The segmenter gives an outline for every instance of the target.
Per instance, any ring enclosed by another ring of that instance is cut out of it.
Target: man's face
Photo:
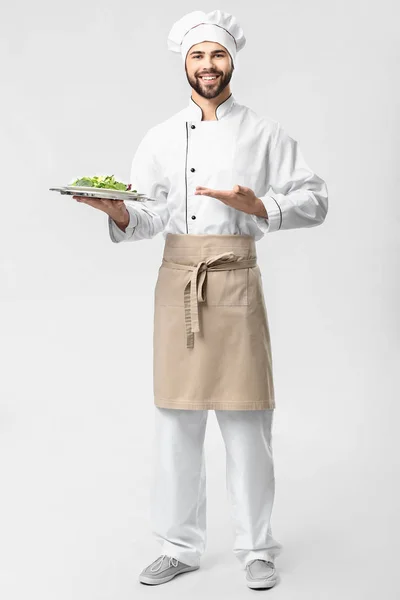
[[[200,95],[205,98],[213,98],[219,95],[230,82],[234,69],[229,52],[225,47],[215,42],[202,42],[191,47],[187,54],[185,65],[186,76],[191,87]],[[217,76],[212,80],[207,80],[201,77],[206,75]]]

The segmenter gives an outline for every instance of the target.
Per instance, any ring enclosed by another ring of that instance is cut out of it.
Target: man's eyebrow
[[[225,53],[225,50],[221,49],[217,50],[213,50],[211,53],[211,54],[220,53],[218,52]],[[204,51],[202,51],[196,50],[198,51],[194,51],[190,52],[190,55],[198,53],[200,54],[204,54]]]

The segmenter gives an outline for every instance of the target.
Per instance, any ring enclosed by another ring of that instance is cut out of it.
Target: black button
[[[195,129],[195,125],[192,124],[191,127],[193,129]]]
[[[195,172],[195,169],[193,168],[189,169],[192,171],[190,172]]]
[[[197,218],[196,217],[195,215],[191,215],[193,216],[191,217],[193,220]]]

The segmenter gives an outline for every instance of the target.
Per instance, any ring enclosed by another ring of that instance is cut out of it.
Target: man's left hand
[[[265,213],[265,209],[260,200],[249,187],[239,185],[235,185],[232,190],[216,190],[201,186],[197,186],[195,193],[197,195],[204,195],[213,197],[234,208],[250,214],[258,214]]]

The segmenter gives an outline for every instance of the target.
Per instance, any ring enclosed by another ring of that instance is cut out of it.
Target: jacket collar
[[[232,93],[231,93],[229,97],[218,105],[216,108],[216,119],[219,120],[223,119],[231,110],[236,101]],[[187,121],[201,121],[203,116],[201,107],[190,97],[189,103],[187,109]]]

